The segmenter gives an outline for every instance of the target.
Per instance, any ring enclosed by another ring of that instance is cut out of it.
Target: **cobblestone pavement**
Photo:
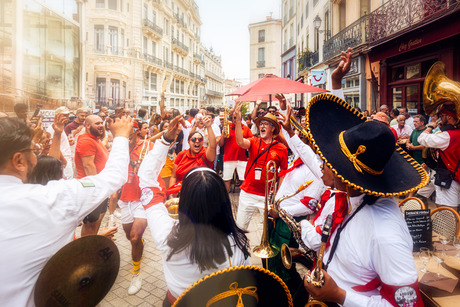
[[[121,306],[161,306],[167,290],[167,286],[165,281],[160,252],[155,247],[149,228],[147,227],[143,237],[145,246],[141,267],[141,273],[143,280],[142,289],[135,295],[128,295],[127,291],[131,281],[131,272],[132,268],[131,255],[131,246],[125,235],[121,224],[121,220],[115,219],[116,223],[118,227],[118,231],[115,235],[116,241],[115,241],[120,253],[120,269],[116,280],[110,291],[104,299],[98,306],[102,307]],[[262,217],[257,210],[254,214],[250,224],[248,237],[252,248],[260,243],[262,231]],[[239,193],[230,193],[230,197],[232,202],[235,216],[238,203]],[[261,266],[261,259],[253,256],[251,258],[251,264]],[[101,226],[107,225],[108,219],[107,214]]]

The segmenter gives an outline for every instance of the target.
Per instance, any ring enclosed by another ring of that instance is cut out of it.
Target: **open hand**
[[[235,124],[237,123],[241,123],[242,117],[241,111],[242,103],[243,102],[237,102],[235,106],[234,115],[235,120]]]
[[[55,132],[61,134],[64,129],[67,118],[61,113],[57,113],[59,114],[55,114],[54,121],[52,125],[53,129]]]
[[[114,138],[120,136],[128,138],[133,127],[132,121],[131,117],[122,116],[120,119],[118,118],[113,119],[109,118],[107,118],[108,125],[111,132],[114,137]]]
[[[282,110],[286,110],[286,107],[287,101],[284,95],[282,94],[276,94],[275,97],[279,102],[280,108]]]
[[[352,58],[351,48],[348,48],[346,52],[342,51],[341,54],[340,58],[341,60],[339,64],[336,69],[332,72],[331,76],[332,86],[333,89],[340,89],[341,87],[341,82],[344,76],[349,72],[351,64]]]

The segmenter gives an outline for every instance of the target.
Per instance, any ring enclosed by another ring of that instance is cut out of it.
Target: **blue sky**
[[[281,0],[194,0],[199,7],[200,17],[202,22],[201,31],[201,40],[204,46],[208,48],[212,47],[215,53],[222,56],[222,65],[226,78],[241,80],[245,84],[249,82],[249,35],[248,24],[263,21],[272,12],[274,18],[280,18],[281,4]]]

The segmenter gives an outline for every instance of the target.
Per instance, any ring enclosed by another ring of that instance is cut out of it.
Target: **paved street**
[[[135,295],[128,295],[127,290],[130,284],[132,267],[131,256],[131,246],[125,235],[121,225],[121,220],[115,219],[119,229],[115,236],[116,240],[115,242],[120,252],[120,256],[121,260],[119,273],[115,283],[110,291],[102,302],[98,306],[103,307],[118,306],[161,306],[167,290],[166,282],[165,282],[160,252],[155,248],[149,228],[147,227],[144,237],[145,248],[141,268],[143,280],[142,289]],[[259,244],[262,231],[262,216],[256,211],[250,224],[248,237],[250,238],[251,250],[254,246]],[[239,193],[230,193],[231,202],[234,206],[235,215],[238,202]],[[251,259],[252,264],[261,266],[261,262],[259,258],[253,256]],[[107,214],[101,226],[107,225]]]

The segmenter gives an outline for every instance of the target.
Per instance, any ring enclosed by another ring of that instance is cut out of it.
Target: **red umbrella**
[[[241,96],[236,101],[253,101],[257,100],[261,96],[271,95],[279,93],[312,93],[327,92],[329,91],[319,88],[303,83],[284,78],[282,78],[272,74],[266,74],[265,76],[245,86],[240,88],[226,96],[231,96],[236,95]]]

